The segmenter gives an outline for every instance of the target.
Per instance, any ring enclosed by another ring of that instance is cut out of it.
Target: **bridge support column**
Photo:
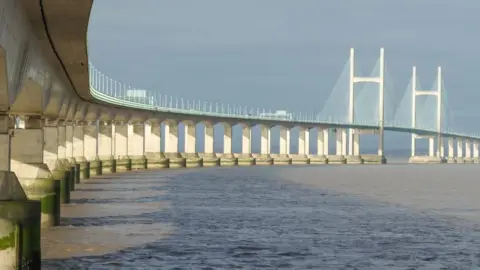
[[[349,154],[350,155],[346,156],[346,160],[347,164],[363,164],[364,162],[360,155],[359,141],[360,137],[360,130],[356,129],[350,132],[350,137],[351,139],[349,143]],[[375,161],[378,160],[378,156],[369,158],[369,163],[379,163]],[[343,144],[342,148],[346,148],[346,143],[347,142],[343,143],[343,137],[342,140],[342,144]]]
[[[290,130],[289,128],[284,126],[280,126],[279,129],[280,134],[279,139],[279,154],[274,156],[274,164],[284,165],[289,164],[291,164],[292,159],[290,158],[288,154],[289,142],[289,137],[287,141],[287,133],[288,135]]]
[[[242,127],[242,152],[240,156],[238,158],[238,165],[242,166],[253,165],[255,164],[255,158],[253,158],[251,151],[251,127],[247,125],[244,124]]]
[[[298,149],[298,155],[292,155],[292,164],[309,164],[309,128],[307,127],[299,127]]]
[[[114,136],[114,156],[116,160],[116,171],[118,172],[131,171],[131,160],[128,154],[128,124],[117,122],[112,129],[115,129]]]
[[[86,159],[84,149],[84,128],[85,122],[77,122],[73,128],[73,151],[74,157],[79,167],[80,172],[79,176],[80,178],[76,183],[76,184],[80,183],[80,179],[87,179],[90,177],[90,162]]]
[[[472,161],[471,141],[467,139],[466,141],[465,139],[465,163],[472,163],[473,159]]]
[[[457,159],[456,157],[457,163],[465,163],[465,158],[463,156],[463,143],[462,139],[457,138]]]
[[[58,156],[57,157],[63,168],[62,168],[64,176],[60,182],[61,186],[61,203],[70,203],[70,192],[74,190],[75,186],[74,177],[74,167],[73,169],[66,155],[66,123],[63,121],[57,121],[58,146],[57,151]]]
[[[102,163],[102,173],[116,173],[116,161],[113,155],[112,143],[113,139],[112,124],[111,122],[99,122],[98,141],[98,156]]]
[[[165,124],[165,148],[166,150],[165,155],[169,160],[169,167],[173,168],[186,167],[186,159],[179,154],[178,149],[178,123],[173,121],[166,121]]]
[[[218,158],[214,151],[214,127],[211,123],[207,122],[206,124],[205,122],[204,137],[204,145],[203,162],[203,166],[208,167],[216,166],[220,165],[220,158]]]
[[[73,169],[73,176],[71,175],[71,179],[70,185],[72,191],[75,187],[75,184],[80,182],[80,165],[76,162],[75,155],[73,147],[73,132],[74,126],[72,122],[68,121],[69,122],[66,122],[65,134],[66,132],[65,138],[66,136],[66,157],[69,161]]]
[[[145,124],[145,156],[147,160],[147,167],[155,169],[162,168],[169,168],[169,161],[161,151],[161,124],[158,122],[149,122]]]
[[[260,127],[261,131],[260,146],[260,155],[256,157],[256,164],[259,165],[269,165],[273,164],[273,159],[270,155],[271,145],[271,130],[270,126],[262,125]]]
[[[196,153],[196,124],[193,122],[186,122],[184,125],[185,130],[184,135],[185,133],[185,137],[184,144],[185,142],[184,148],[185,154],[184,152],[183,156],[186,160],[186,167],[201,167],[203,163],[203,159]]]
[[[44,124],[44,120],[32,117],[25,119],[25,129],[14,129],[14,135],[11,140],[11,169],[16,175],[28,199],[41,202],[41,227],[48,227],[58,225],[60,221],[60,180],[66,175],[55,173],[56,179],[53,176],[44,160],[44,152],[51,153],[52,156],[46,155],[56,161],[58,148],[58,138],[56,126],[48,128],[54,134],[45,134],[43,128]],[[54,135],[45,139],[45,135]]]
[[[454,139],[452,138],[448,138],[448,154],[447,163],[456,163],[456,160],[454,154]]]
[[[329,129],[327,128],[325,129],[323,129],[323,133],[324,145],[323,153],[326,157],[327,156],[329,155]]]
[[[89,121],[84,127],[84,153],[86,158],[89,162],[89,176],[95,175],[96,176],[102,175],[102,162],[99,158],[98,153],[98,123],[95,121]]]
[[[0,115],[0,243],[2,244],[0,250],[0,269],[20,269],[19,262],[28,262],[25,268],[32,268],[40,266],[40,240],[41,202],[28,200],[22,187],[14,172],[11,171],[12,144],[10,131],[14,128],[14,120],[6,115]],[[43,145],[43,141],[36,140],[36,142]],[[25,135],[23,139],[29,139]],[[18,231],[24,232],[19,235]],[[36,145],[37,149],[41,145]],[[32,142],[25,141],[27,144]]]
[[[145,157],[144,149],[145,141],[144,143],[145,135],[145,125],[142,123],[133,123],[128,125],[128,155],[131,160],[131,164],[132,170],[147,169],[147,161]]]
[[[473,141],[473,163],[480,163],[479,156],[479,142],[477,141]]]
[[[345,164],[346,162],[346,158],[343,154],[345,150],[342,148],[347,146],[343,142],[343,137],[344,132],[343,129],[336,128],[336,133],[336,154],[334,155],[329,155],[328,158],[328,163],[331,164]]]
[[[223,166],[232,166],[237,164],[237,158],[233,155],[232,150],[232,128],[231,124],[227,123],[222,123],[224,129],[223,142],[223,153],[221,156],[220,161],[220,165]]]
[[[435,156],[435,146],[434,139],[435,138],[431,137],[429,139],[428,137],[429,143],[429,156],[431,157]]]
[[[326,164],[328,161],[325,155],[325,146],[326,144],[328,149],[328,137],[326,143],[325,142],[325,134],[324,129],[318,128],[317,129],[317,154],[315,155],[310,155],[309,158],[310,164]],[[328,132],[327,135],[328,136]]]

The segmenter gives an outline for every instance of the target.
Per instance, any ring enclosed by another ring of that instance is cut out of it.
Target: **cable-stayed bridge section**
[[[60,203],[69,203],[70,193],[81,180],[103,174],[140,169],[182,167],[293,164],[337,164],[385,163],[384,146],[384,131],[394,131],[412,133],[412,162],[478,162],[479,135],[455,133],[440,67],[434,87],[425,90],[420,85],[414,68],[411,84],[400,99],[389,74],[383,50],[372,72],[365,77],[356,65],[353,49],[342,73],[324,106],[314,113],[269,110],[176,98],[153,91],[141,91],[107,77],[89,63],[87,51],[87,32],[92,0],[22,0],[18,1],[1,1],[0,64],[1,69],[0,106],[0,269],[40,269],[40,229],[60,224]],[[365,133],[378,135],[378,150],[376,154],[362,154],[359,137]],[[416,143],[420,138],[429,140],[429,155],[420,157],[415,155]],[[252,153],[252,130],[253,126],[260,126],[260,153]],[[233,152],[233,126],[241,125],[241,152]],[[271,148],[271,131],[273,127],[280,127],[279,151],[274,153]],[[298,149],[294,154],[291,147],[293,128],[299,128]],[[312,136],[317,142],[317,149],[312,154],[310,144]],[[215,151],[214,142],[223,143],[221,151]],[[448,157],[445,157],[444,139],[448,140]],[[330,136],[333,136],[334,152],[330,152]],[[218,128],[224,129],[220,136],[214,130]]]

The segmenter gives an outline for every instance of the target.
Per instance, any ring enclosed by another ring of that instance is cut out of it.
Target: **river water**
[[[42,235],[43,269],[474,269],[479,263],[480,236],[479,232],[480,218],[479,174],[480,165],[470,165],[412,166],[395,165],[373,166],[299,166],[277,167],[213,168],[133,172],[97,178],[78,185],[72,196],[72,204],[62,207],[62,226],[47,230]]]

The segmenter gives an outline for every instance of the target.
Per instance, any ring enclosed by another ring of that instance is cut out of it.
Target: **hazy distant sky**
[[[480,0],[405,0],[401,1],[385,0],[301,0],[201,0],[95,0],[89,30],[89,59],[106,74],[139,88],[154,89],[162,93],[258,107],[311,111],[319,111],[338,78],[348,57],[350,47],[356,47],[357,63],[367,74],[376,60],[381,46],[385,47],[387,66],[395,81],[396,89],[401,92],[407,87],[412,65],[416,65],[423,85],[429,86],[433,83],[437,65],[443,65],[445,85],[450,97],[449,103],[460,119],[455,123],[466,131],[480,131],[480,126],[465,123],[477,122],[476,108],[480,97],[479,91],[480,41]]]

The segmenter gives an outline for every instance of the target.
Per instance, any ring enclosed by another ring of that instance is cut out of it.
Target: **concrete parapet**
[[[116,171],[119,172],[131,171],[132,169],[132,161],[129,156],[125,156],[119,156],[116,160]]]
[[[310,162],[310,164],[328,164],[328,158],[324,155],[311,155],[309,156]]]
[[[220,159],[220,166],[234,166],[238,164],[238,160],[237,157],[233,156],[235,155],[231,153],[225,153],[227,154],[221,153],[216,154]]]
[[[90,177],[103,175],[102,174],[102,162],[99,158],[98,156],[96,157],[94,157],[89,160],[89,175]]]
[[[116,173],[116,161],[113,156],[100,156],[99,159],[101,160],[102,164],[102,174]]]
[[[457,160],[453,157],[448,157],[446,161],[447,163],[452,164],[457,163]]]
[[[21,187],[14,173],[4,171],[0,173],[0,269],[40,269],[41,261],[41,231],[41,211],[42,204],[38,201],[27,200],[26,196]]]
[[[163,154],[165,155],[165,157],[169,159],[169,167],[172,168],[177,168],[186,167],[186,160],[180,153],[176,152],[172,153],[173,152],[167,152]]]
[[[165,157],[165,155],[163,153],[159,152],[154,152],[156,153],[150,152],[149,153],[145,153],[145,156],[147,160],[147,168],[152,169],[169,168],[169,159]]]
[[[251,166],[256,164],[256,160],[255,159],[252,155],[253,154],[238,154],[237,156],[236,154],[237,161],[237,165],[240,166]]]
[[[341,155],[328,155],[328,163],[331,164],[346,164],[347,160],[346,160],[345,156]]]
[[[131,169],[134,170],[142,170],[147,169],[147,160],[145,156],[143,155],[129,155],[129,156],[131,160]]]
[[[444,163],[444,159],[440,158],[442,157],[432,156],[413,156],[415,157],[410,157],[409,162],[409,163],[414,164],[440,164]]]
[[[199,153],[181,153],[180,155],[186,160],[185,163],[185,167],[191,168],[198,167],[202,167],[203,163],[203,159],[197,154]]]
[[[291,163],[296,165],[301,164],[310,164],[310,160],[308,156],[306,155],[300,154],[291,154],[290,157],[292,159]]]
[[[212,167],[219,166],[220,164],[220,158],[214,153],[199,153],[199,155],[203,160],[203,166],[206,167]]]
[[[276,165],[288,165],[292,163],[292,159],[286,154],[271,154],[271,155],[273,159],[273,164]]]
[[[386,164],[387,162],[387,160],[385,156],[381,156],[374,154],[366,154],[361,156],[362,159],[364,164]]]

